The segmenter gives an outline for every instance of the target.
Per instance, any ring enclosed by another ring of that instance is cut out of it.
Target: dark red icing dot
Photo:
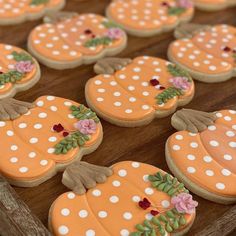
[[[151,204],[147,198],[145,198],[141,201],[138,202],[140,203],[138,203],[140,207],[144,210],[148,209],[151,205]]]
[[[227,46],[226,46],[222,49],[227,52],[231,51],[231,48]]]
[[[162,6],[170,7],[168,6],[170,5],[166,2],[162,2]]]
[[[150,214],[151,212],[151,215],[155,216],[159,214],[159,212],[155,210],[151,210]]]
[[[83,32],[86,34],[92,34],[92,31],[89,29],[87,29]]]
[[[159,86],[161,87],[158,89],[162,90],[167,89],[163,86]]]
[[[63,131],[64,129],[64,127],[60,124],[56,124],[58,125],[54,125],[53,128],[54,131],[58,132],[58,133]]]
[[[66,137],[70,134],[67,132],[63,132],[63,136]]]
[[[156,79],[151,79],[150,82],[151,85],[154,86],[159,85],[159,81]]]
[[[93,34],[92,33],[91,37],[94,38],[97,36]]]

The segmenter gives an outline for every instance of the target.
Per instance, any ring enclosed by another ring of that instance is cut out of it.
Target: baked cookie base
[[[178,178],[178,180],[184,183],[187,189],[188,189],[192,192],[210,201],[211,201],[222,204],[232,204],[236,202],[236,197],[229,197],[221,195],[218,195],[214,193],[210,192],[203,188],[199,186],[186,177],[178,168],[175,164],[170,155],[168,146],[169,138],[166,143],[165,153],[166,157],[166,161],[168,165],[169,168],[174,175],[174,176]]]
[[[41,63],[48,67],[59,70],[70,69],[75,68],[81,65],[86,64],[84,65],[91,64],[92,64],[96,62],[100,59],[104,57],[114,56],[118,54],[126,48],[127,44],[127,37],[124,38],[124,42],[120,47],[114,48],[107,48],[100,53],[95,56],[82,56],[79,60],[69,61],[57,61],[49,59],[45,57],[40,54],[33,48],[31,42],[30,44],[30,40],[28,40],[28,46],[27,44],[28,50],[40,63]]]
[[[178,107],[184,106],[191,102],[194,96],[194,93],[190,96],[184,99],[179,99],[176,104],[172,109],[163,111],[157,111],[152,115],[142,120],[130,121],[132,120],[122,120],[111,117],[103,113],[98,109],[95,106],[94,107],[92,102],[90,102],[90,99],[88,95],[87,89],[87,85],[86,83],[85,91],[85,95],[86,101],[89,107],[98,114],[98,116],[102,118],[112,124],[122,127],[138,127],[142,126],[147,125],[152,122],[155,118],[163,118],[169,116],[169,115],[174,113]]]
[[[106,10],[106,17],[110,20],[114,22],[121,28],[127,32],[128,34],[139,37],[150,37],[161,34],[162,33],[169,32],[175,29],[178,25],[182,23],[186,23],[192,20],[193,16],[190,16],[182,18],[175,22],[175,24],[167,26],[164,26],[157,30],[139,30],[133,29],[118,23],[115,19],[114,20],[109,12],[108,7]]]
[[[60,163],[56,164],[54,169],[53,169],[45,175],[36,179],[32,180],[14,180],[5,176],[5,177],[11,185],[17,186],[20,187],[33,187],[37,186],[51,178],[59,172],[61,172],[65,170],[67,166],[77,160],[81,160],[84,155],[87,155],[93,152],[98,148],[101,143],[103,139],[103,135],[102,128],[101,126],[101,131],[97,141],[94,145],[88,148],[85,148],[81,147],[78,154],[77,155],[72,161],[64,163]]]
[[[21,84],[14,84],[11,90],[8,91],[8,92],[1,95],[0,94],[0,99],[2,99],[10,97],[14,97],[16,93],[27,90],[34,86],[40,79],[41,77],[41,73],[39,65],[37,61],[35,59],[34,62],[36,66],[36,73],[33,78],[28,81],[28,82]]]
[[[13,25],[22,23],[29,20],[30,21],[36,20],[41,18],[45,15],[49,13],[57,12],[58,11],[65,7],[66,1],[67,0],[63,0],[60,4],[54,7],[48,8],[47,7],[43,10],[37,13],[32,13],[34,14],[27,13],[22,15],[18,17],[2,19],[0,19],[0,25]]]
[[[196,80],[207,83],[218,83],[226,81],[236,76],[236,68],[230,72],[228,73],[224,73],[212,75],[203,73],[190,69],[184,65],[180,63],[173,57],[171,51],[170,53],[170,49],[168,49],[168,54],[167,52],[168,59],[172,62],[176,64],[185,70],[188,71],[191,76],[194,80]]]
[[[195,3],[196,8],[203,11],[208,11],[210,12],[222,10],[230,7],[236,6],[236,2],[233,0],[230,1],[230,2],[223,4],[209,4],[203,3],[205,4],[201,3]]]

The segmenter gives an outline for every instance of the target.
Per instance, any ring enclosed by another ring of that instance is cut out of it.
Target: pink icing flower
[[[192,8],[193,6],[193,5],[192,1],[188,0],[178,0],[177,3],[179,7],[186,8]]]
[[[176,196],[172,197],[171,202],[175,207],[178,212],[181,213],[193,214],[195,212],[195,208],[198,206],[198,202],[197,202],[192,199],[192,195],[191,195],[187,193],[181,193]]]
[[[31,72],[34,68],[35,65],[31,63],[33,62],[29,61],[19,61],[21,62],[17,62],[15,65],[15,69],[19,72],[22,73],[26,73]]]
[[[84,119],[86,120],[81,120],[75,124],[75,128],[79,130],[82,133],[87,135],[90,134],[94,134],[96,131],[97,126],[94,120],[92,119]]]
[[[176,88],[184,90],[188,90],[190,88],[191,84],[186,77],[174,77],[170,79],[170,81],[173,85]]]
[[[117,28],[111,28],[107,31],[106,36],[109,37],[111,39],[121,39],[119,38],[123,37],[124,33],[121,29]]]

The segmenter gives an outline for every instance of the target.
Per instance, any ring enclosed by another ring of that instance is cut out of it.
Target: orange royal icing
[[[236,195],[236,184],[235,186],[236,178],[236,111],[230,110],[225,110],[217,113],[218,118],[215,123],[215,125],[209,126],[208,129],[200,133],[195,134],[184,131],[177,132],[170,137],[168,143],[168,150],[174,163],[181,172],[190,180],[204,189],[208,191],[222,196],[235,197]]]
[[[204,31],[200,32],[195,35],[190,39],[183,39],[177,40],[171,44],[169,48],[169,52],[174,60],[175,61],[189,69],[200,73],[212,75],[216,75],[232,73],[232,76],[236,66],[234,55],[236,55],[236,28],[228,25],[216,25],[208,31]],[[230,49],[228,52],[225,48],[230,47]]]
[[[85,195],[77,195],[72,192],[65,193],[58,197],[52,206],[50,212],[50,223],[54,235],[63,235],[72,236],[76,235],[91,236],[97,235],[108,236],[115,236],[119,235],[123,236],[127,236],[132,232],[138,231],[134,228],[138,224],[142,224],[145,219],[151,219],[152,217],[148,210],[141,209],[138,205],[139,201],[146,197],[154,206],[156,206],[160,214],[172,208],[171,198],[165,193],[153,188],[147,178],[151,174],[155,174],[161,170],[151,165],[127,161],[118,163],[113,166],[114,174],[108,178],[107,182],[103,184],[99,184],[96,188],[89,190]],[[187,222],[186,227],[193,221],[195,214],[185,214]],[[166,232],[166,236],[171,235]],[[158,232],[156,235],[160,235]]]
[[[92,59],[99,56],[106,51],[109,55],[109,52],[120,47],[126,43],[126,36],[124,32],[122,33],[121,37],[113,41],[106,45],[89,46],[85,46],[86,42],[92,39],[99,37],[105,36],[109,30],[104,23],[108,22],[108,20],[100,15],[90,14],[82,14],[54,24],[47,23],[39,26],[34,29],[31,33],[28,40],[31,46],[32,50],[38,54],[40,58],[43,58],[58,62],[76,62],[85,59]]]
[[[30,110],[28,113],[13,121],[0,121],[0,125],[1,147],[2,149],[0,161],[0,172],[10,179],[20,181],[31,181],[47,175],[48,172],[53,171],[58,164],[68,164],[76,158],[80,152],[80,148],[78,147],[69,151],[67,154],[55,155],[54,150],[55,145],[63,139],[62,133],[57,133],[52,129],[55,124],[62,124],[66,130],[75,130],[74,125],[77,121],[71,113],[70,106],[73,105],[80,105],[70,100],[52,96],[44,96],[37,99],[35,103],[36,107]],[[90,140],[85,144],[85,148],[91,147],[98,142],[99,137],[101,137],[102,128],[100,124],[98,124],[96,133],[90,136]]]
[[[103,114],[117,120],[132,121],[137,121],[145,119],[154,119],[156,111],[161,111],[173,109],[177,106],[179,99],[184,100],[194,95],[194,84],[192,81],[190,88],[186,90],[183,96],[177,97],[177,96],[162,104],[158,104],[157,101],[156,96],[164,91],[161,87],[167,88],[173,86],[169,80],[174,76],[169,73],[167,67],[170,63],[162,59],[145,56],[135,58],[132,63],[126,66],[126,67],[112,75],[99,75],[89,80],[86,86],[86,95],[92,107]],[[153,87],[150,83],[152,79],[159,80],[159,85]]]
[[[177,14],[169,14],[168,11],[170,7],[176,7],[178,1],[169,0],[165,1],[159,0],[114,0],[107,9],[107,14],[110,19],[113,20],[126,29],[140,31],[140,35],[144,31],[157,31],[176,25],[177,21],[182,21],[186,18],[190,18],[193,14],[194,10],[193,7],[187,8],[179,15]]]
[[[0,25],[2,21],[2,23],[7,24],[12,21],[13,22],[18,20],[21,21],[24,19],[38,18],[38,16],[42,16],[44,13],[44,11],[48,11],[58,9],[58,10],[64,6],[65,1],[63,0],[49,0],[44,2],[46,3],[38,3],[37,5],[37,0],[2,0],[4,1],[0,1]]]
[[[4,44],[0,44],[0,70],[2,73],[2,75],[10,71],[16,70],[16,66],[17,62],[12,54],[13,52],[22,53],[28,53],[23,50],[17,47],[9,45]],[[7,82],[9,83],[4,83],[0,85],[0,96],[4,97],[8,95],[7,94],[12,92],[12,90],[17,90],[18,84],[24,85],[27,86],[27,83],[34,79],[35,79],[36,74],[40,74],[39,67],[39,66],[36,60],[32,58],[35,65],[32,71],[28,72],[24,74],[23,78],[15,83]]]

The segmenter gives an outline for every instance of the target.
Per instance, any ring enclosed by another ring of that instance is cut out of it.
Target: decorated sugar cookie
[[[165,1],[161,0],[113,0],[111,4],[108,7],[106,12],[109,19],[115,22],[128,32],[129,34],[142,37],[152,36],[163,32],[170,31],[176,27],[179,23],[186,22],[190,21],[193,15],[194,11],[193,5],[190,0],[169,0]]]
[[[0,121],[1,150],[0,159],[0,171],[9,181],[13,185],[29,187],[35,186],[45,181],[53,176],[59,171],[64,170],[67,165],[76,160],[79,161],[83,156],[92,152],[98,147],[102,140],[102,127],[99,120],[94,112],[82,105],[66,99],[52,96],[45,96],[37,99],[33,106],[26,103],[21,103],[15,100],[7,101],[10,108],[1,111],[1,116],[4,114],[9,117],[7,121]],[[102,181],[105,175],[103,170],[97,169],[94,179]],[[77,164],[82,166],[81,177],[86,176],[90,169],[95,167],[85,166],[80,163]],[[19,107],[29,109],[27,113],[23,115],[15,114],[19,111]]]
[[[181,25],[176,31],[175,34],[178,39],[169,45],[168,56],[170,60],[188,71],[194,79],[208,83],[214,83],[228,80],[236,75],[236,28],[232,26],[226,25],[207,26],[192,24]]]
[[[194,0],[194,3],[197,8],[202,10],[211,11],[221,10],[229,7],[234,6],[236,5],[236,1],[234,0]]]
[[[153,57],[144,56],[138,57],[133,60],[112,58],[103,59],[95,65],[95,70],[99,75],[89,80],[86,85],[86,89],[85,93],[87,102],[91,108],[97,112],[104,119],[119,126],[132,127],[144,125],[149,123],[156,117],[164,117],[174,112],[177,106],[182,106],[190,102],[194,94],[194,84],[191,78],[187,72],[172,64],[165,60]]]
[[[44,18],[46,23],[36,27],[31,33],[28,39],[28,49],[40,62],[51,68],[60,69],[73,68],[83,64],[90,64],[105,56],[115,55],[122,51],[126,47],[127,37],[124,31],[120,29],[117,25],[109,21],[105,18],[99,15],[91,14],[85,14],[79,15],[76,13],[61,12]]]
[[[10,25],[19,23],[23,22],[27,20],[35,20],[41,18],[45,13],[54,12],[59,10],[63,8],[65,4],[65,0],[3,0],[1,1],[0,2],[0,25]]]
[[[175,113],[172,118],[172,124],[176,129],[180,131],[172,135],[168,140],[166,146],[166,159],[169,167],[176,177],[180,179],[191,191],[201,196],[202,197],[215,202],[226,204],[235,203],[236,201],[236,130],[236,111],[230,110],[224,110],[214,113],[209,113],[192,110],[183,109]]]
[[[179,183],[177,179],[166,173],[160,169],[150,165],[136,162],[127,161],[115,164],[112,168],[113,173],[104,184],[100,184],[86,192],[84,195],[79,195],[75,192],[67,192],[58,197],[51,207],[49,215],[49,226],[55,236],[63,235],[72,236],[78,235],[85,236],[99,235],[106,236],[115,236],[119,235],[124,236],[134,236],[155,235],[159,236],[182,235],[188,231],[193,223],[196,214],[195,209],[198,204],[192,197],[182,183]],[[71,188],[70,183],[67,179],[67,186]],[[62,177],[67,178],[67,176]]]
[[[33,58],[26,52],[22,49],[9,45],[4,44],[0,44],[0,99],[8,97],[13,97],[17,92],[27,90],[36,84],[40,78],[40,69],[37,61]]]

